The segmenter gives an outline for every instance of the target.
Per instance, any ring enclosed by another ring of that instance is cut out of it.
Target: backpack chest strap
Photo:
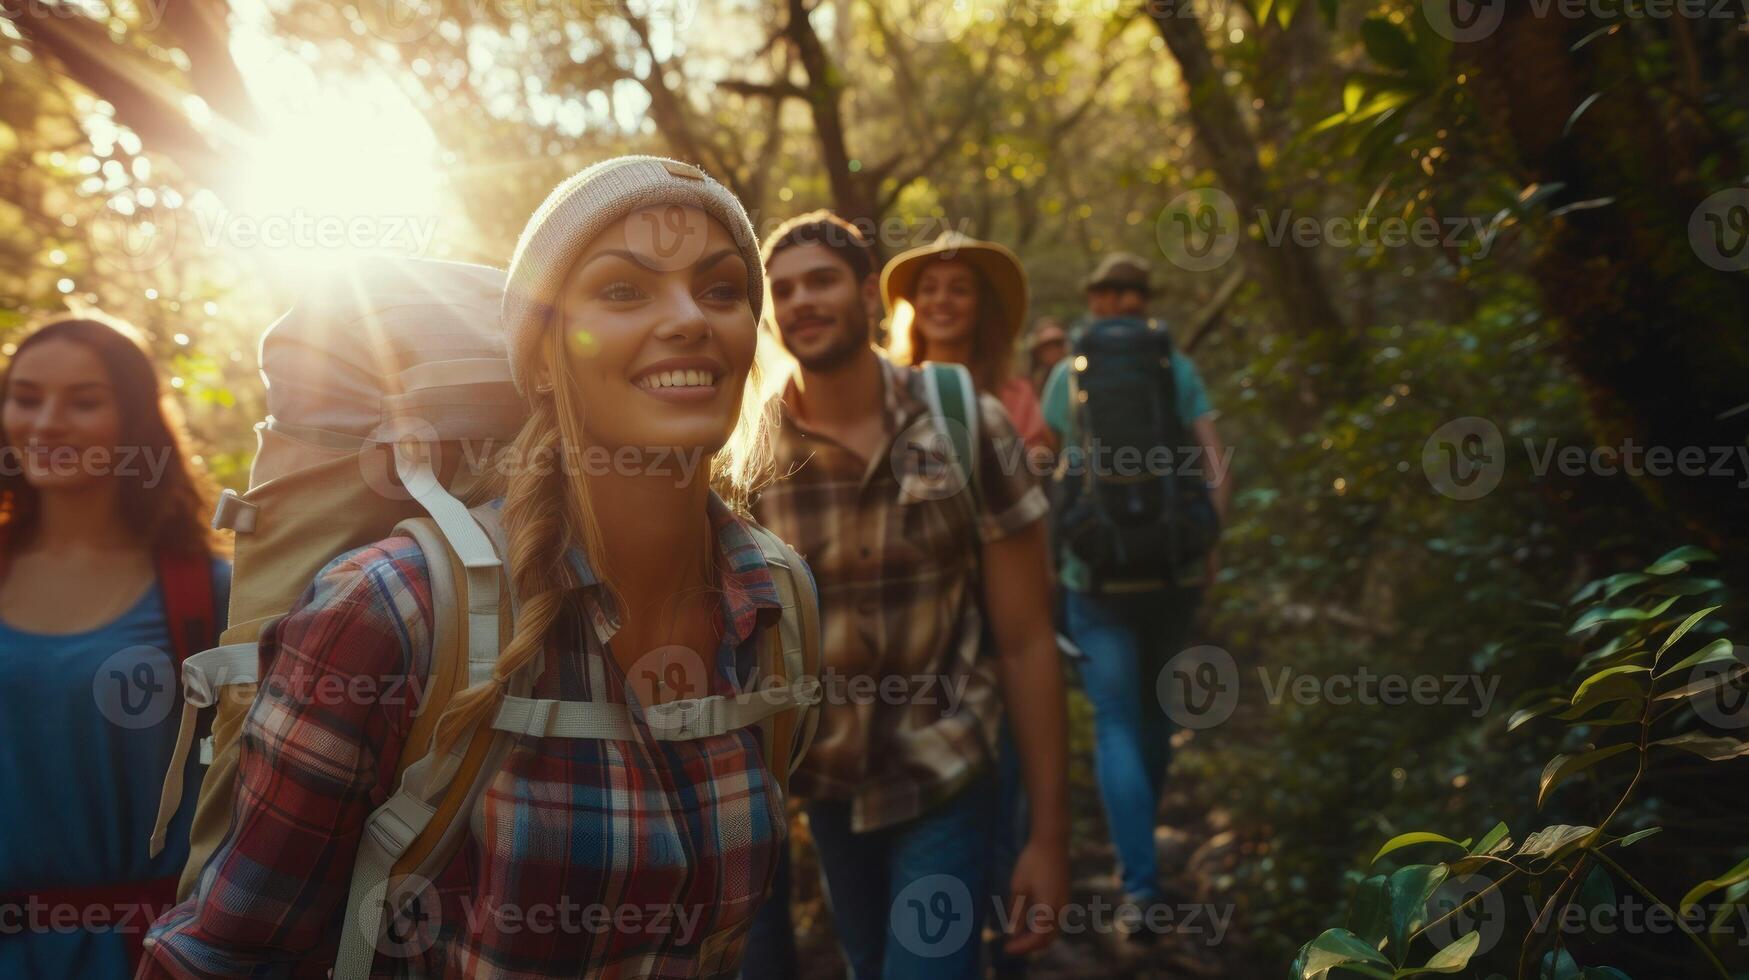
[[[821,698],[819,678],[807,675],[796,683],[729,696],[680,699],[643,708],[643,717],[652,737],[662,741],[682,741],[709,737],[752,726],[783,710],[817,704]],[[636,737],[631,706],[619,703],[541,699],[505,696],[491,726],[496,730],[539,737],[583,738],[626,740]]]

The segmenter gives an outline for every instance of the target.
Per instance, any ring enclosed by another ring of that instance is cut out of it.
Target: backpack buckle
[[[690,740],[708,734],[703,723],[706,719],[710,698],[684,698],[660,704],[649,706],[645,711],[646,722],[656,737],[668,740]]]

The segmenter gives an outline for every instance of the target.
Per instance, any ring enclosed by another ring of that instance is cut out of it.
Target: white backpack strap
[[[486,678],[472,676],[476,665],[483,660],[489,664],[496,661],[499,574],[502,563],[492,540],[463,503],[452,495],[437,477],[432,464],[432,446],[424,442],[410,440],[393,446],[397,472],[407,490],[433,518],[448,545],[468,571],[470,625],[469,632],[470,681],[479,682]]]
[[[201,709],[217,704],[219,687],[258,682],[258,643],[251,641],[216,647],[191,656],[184,661],[181,670],[184,703],[176,742],[161,791],[161,796],[149,844],[149,856],[155,858],[164,850],[168,826],[180,807],[184,784],[184,773]]]
[[[453,507],[439,506],[446,516],[402,521],[394,532],[411,536],[425,553],[433,614],[431,664],[467,653],[471,685],[480,666],[489,677],[498,653],[498,600],[499,560],[491,540],[461,503],[438,488]],[[455,776],[468,740],[463,739],[447,753],[428,752],[403,773],[396,791],[367,818],[356,856],[333,976],[334,980],[364,980],[368,977],[383,929],[391,870],[425,830],[436,810],[434,802]],[[466,569],[468,596],[467,636],[456,636],[442,610],[453,609],[460,600],[445,548],[454,550]],[[470,563],[465,549],[483,546],[491,561],[483,561],[476,550]],[[489,612],[475,589],[476,583],[492,600]],[[482,785],[480,774],[475,774],[475,791]]]
[[[643,708],[643,716],[653,738],[666,741],[683,741],[713,736],[756,725],[780,711],[816,704],[821,697],[818,677],[804,677],[789,686],[772,690],[758,690],[731,696],[716,695],[700,698],[680,699]],[[618,703],[505,697],[491,727],[523,736],[621,740],[636,738],[629,705]]]

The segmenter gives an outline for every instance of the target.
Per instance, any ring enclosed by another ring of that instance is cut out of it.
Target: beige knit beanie
[[[748,293],[756,320],[762,313],[764,284],[762,267],[755,231],[742,205],[727,189],[692,165],[652,156],[622,156],[599,162],[561,182],[538,207],[523,230],[510,264],[501,312],[516,389],[525,393],[542,326],[548,321],[554,300],[575,260],[599,233],[643,208],[667,203],[696,207],[721,223],[730,233],[748,268]],[[657,246],[675,230],[653,229]],[[697,229],[679,229],[682,236]]]

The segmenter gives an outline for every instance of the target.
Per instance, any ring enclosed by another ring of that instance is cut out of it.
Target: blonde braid
[[[514,463],[505,494],[504,519],[507,535],[506,562],[519,603],[512,637],[497,659],[491,680],[467,689],[454,697],[437,726],[436,740],[439,751],[446,751],[463,735],[492,718],[511,678],[541,652],[548,632],[563,606],[557,571],[567,535],[563,533],[564,473],[556,458],[562,442],[551,399],[542,399],[513,443],[508,459]]]
[[[469,688],[454,698],[437,725],[437,750],[446,752],[459,738],[493,716],[513,676],[543,651],[547,636],[565,605],[559,571],[568,545],[579,543],[601,582],[613,591],[605,568],[600,530],[588,501],[584,481],[570,479],[565,462],[567,448],[584,446],[580,413],[562,331],[551,330],[548,353],[554,391],[548,396],[536,396],[530,416],[503,458],[510,468],[508,475],[501,470],[490,493],[504,495],[503,518],[507,537],[505,561],[519,603],[511,640],[499,654],[491,681]]]

